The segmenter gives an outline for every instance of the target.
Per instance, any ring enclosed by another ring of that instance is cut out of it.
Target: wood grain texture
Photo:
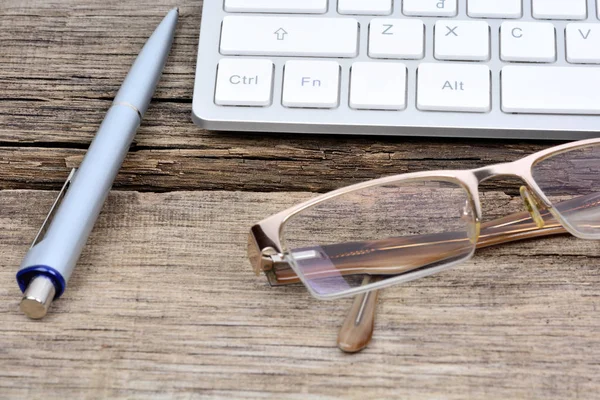
[[[41,1],[3,0],[0,5],[1,24],[0,43],[0,188],[58,189],[72,166],[78,164],[136,55],[155,25],[170,7],[180,6],[181,20],[171,55],[153,102],[136,137],[136,142],[117,183],[117,188],[150,191],[186,190],[293,190],[324,191],[371,178],[408,171],[457,168],[472,168],[498,162],[510,161],[550,145],[538,142],[399,138],[373,137],[369,138],[267,134],[220,133],[204,131],[191,124],[191,106],[202,3],[198,0],[170,0],[157,3],[148,0],[108,1],[82,0]]]
[[[0,192],[0,299],[0,398],[98,398],[102,397],[223,398],[397,398],[418,399],[597,398],[600,350],[598,243],[563,237],[521,243],[483,251],[473,261],[445,273],[382,292],[373,343],[364,352],[349,357],[335,347],[337,331],[352,300],[325,302],[313,300],[302,286],[269,288],[264,277],[255,278],[245,256],[244,244],[248,227],[256,220],[310,197],[308,193],[261,194],[234,192],[112,193],[97,224],[64,297],[53,304],[51,313],[41,322],[27,320],[18,310],[19,291],[14,281],[15,270],[40,225],[55,193],[35,191],[6,191]],[[519,209],[521,204],[503,194],[487,194],[484,200],[503,212]]]
[[[512,160],[553,144],[543,142],[221,133],[200,130],[191,123],[191,103],[202,0],[1,0],[0,5],[0,347],[0,399],[129,398],[224,398],[483,399],[600,399],[600,348],[598,244],[566,236],[484,250],[473,261],[446,273],[382,292],[372,345],[359,355],[344,355],[336,349],[336,335],[352,300],[324,302],[313,300],[301,286],[270,289],[264,277],[254,277],[245,256],[246,233],[252,223],[320,192],[355,182],[391,174],[433,169],[468,168]],[[28,321],[18,310],[19,291],[13,276],[70,169],[77,166],[130,66],[151,31],[170,7],[180,6],[181,18],[173,50],[155,97],[115,186],[65,293],[43,321]],[[491,217],[522,209],[512,181],[495,180],[484,197],[486,215]]]

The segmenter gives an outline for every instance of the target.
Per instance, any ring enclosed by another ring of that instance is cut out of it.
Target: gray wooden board
[[[308,193],[177,192],[163,193],[112,192],[66,292],[43,321],[28,321],[18,310],[19,291],[14,280],[15,271],[52,202],[55,192],[10,190],[0,192],[0,378],[0,398],[99,398],[103,397],[222,398],[425,398],[448,399],[479,398],[597,398],[600,350],[598,243],[566,236],[523,242],[481,251],[474,260],[445,273],[382,292],[374,340],[368,349],[357,355],[345,355],[335,348],[336,333],[351,303],[347,300],[324,302],[312,299],[302,286],[270,288],[263,277],[255,277],[245,257],[245,240],[248,227],[263,217],[313,196]],[[483,200],[500,214],[520,210],[520,203],[501,193],[486,193]]]
[[[361,354],[348,356],[335,349],[335,338],[351,301],[320,302],[312,299],[302,286],[270,289],[263,277],[255,278],[245,257],[246,232],[253,222],[323,191],[384,175],[433,169],[470,168],[516,159],[553,144],[545,142],[225,133],[203,131],[191,123],[191,105],[202,0],[27,0],[0,1],[0,337],[0,398],[296,398],[433,398],[438,399],[493,398],[599,398],[598,254],[598,243],[563,237],[513,244],[480,252],[474,260],[449,272],[383,292],[373,344]],[[66,292],[43,322],[28,321],[18,310],[19,292],[13,276],[70,169],[78,165],[134,58],[159,20],[173,7],[180,6],[181,17],[173,50],[152,103],[107,203]],[[499,178],[485,187],[484,206],[488,219],[522,209],[515,182]]]

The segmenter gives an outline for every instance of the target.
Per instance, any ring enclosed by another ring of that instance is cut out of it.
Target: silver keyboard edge
[[[523,63],[507,63],[499,60],[499,29],[502,19],[484,19],[467,17],[465,0],[459,0],[458,16],[450,18],[460,20],[484,20],[490,24],[492,61],[475,63],[489,66],[492,71],[492,111],[484,114],[451,112],[429,112],[416,110],[416,69],[422,62],[439,62],[433,58],[433,26],[437,20],[448,19],[440,17],[418,17],[426,23],[426,54],[423,60],[375,60],[368,57],[366,49],[369,21],[375,18],[404,18],[399,7],[400,1],[395,0],[393,14],[385,17],[367,16],[349,16],[360,21],[360,56],[351,59],[309,58],[313,60],[336,60],[342,67],[341,105],[336,109],[289,109],[281,105],[283,66],[287,60],[307,58],[297,57],[241,57],[268,59],[275,64],[273,102],[270,107],[232,107],[215,105],[214,98],[218,60],[237,57],[222,56],[219,52],[221,21],[227,15],[265,15],[269,14],[228,13],[224,11],[223,0],[208,0],[204,2],[193,101],[193,121],[202,128],[219,131],[275,132],[289,133],[385,135],[449,137],[575,140],[600,136],[600,116],[528,114],[505,114],[500,109],[500,70],[507,65],[544,65]],[[408,66],[408,108],[403,111],[386,111],[354,110],[349,108],[349,76],[351,64],[360,61],[383,62],[401,62]],[[565,26],[572,22],[600,22],[597,17],[596,0],[588,0],[588,19],[580,21],[551,21],[556,27],[558,61],[547,66],[575,66],[565,61]],[[337,14],[337,0],[330,0],[329,11],[324,14],[311,14],[310,17],[328,17],[345,18],[350,17]],[[515,21],[539,21],[532,18],[530,0],[524,0],[524,17]],[[577,67],[600,67],[592,65],[577,65]],[[442,61],[443,64],[459,62]],[[398,124],[400,118],[407,122]]]

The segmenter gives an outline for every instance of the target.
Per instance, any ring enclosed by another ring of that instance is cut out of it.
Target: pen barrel
[[[69,279],[91,232],[132,142],[141,120],[137,110],[126,105],[115,104],[109,110],[74,177],[43,238],[28,253],[21,266],[21,270],[36,267],[47,267],[62,276],[64,286]],[[62,292],[64,288],[57,290],[57,298]]]

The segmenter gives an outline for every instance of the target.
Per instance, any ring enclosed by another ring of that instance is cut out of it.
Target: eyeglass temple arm
[[[482,248],[514,241],[565,233],[567,231],[549,214],[542,214],[545,224],[543,228],[531,227],[534,222],[528,212],[520,212],[482,225],[480,239],[477,244],[477,248]],[[371,340],[374,331],[375,319],[379,289],[355,296],[353,304],[348,313],[344,322],[339,331],[337,340],[338,348],[346,353],[356,353],[367,347]],[[372,278],[368,283],[374,283]]]
[[[528,212],[521,212],[482,224],[480,238],[475,247],[482,248],[514,241],[564,233],[567,231],[548,213],[542,214],[544,221],[544,228],[539,228]],[[359,352],[368,346],[373,334],[379,289],[355,296],[353,304],[344,322],[339,331],[337,341],[339,349],[348,353]]]
[[[528,212],[521,212],[497,219],[482,225],[480,237],[476,248],[482,248],[518,240],[522,240],[564,233],[567,231],[547,212],[542,215],[544,225],[541,229],[536,223],[536,230],[531,227],[534,220]],[[344,322],[339,331],[337,341],[339,350],[350,353],[358,352],[367,347],[371,340],[374,330],[377,301],[379,290],[375,290],[355,297],[353,304]],[[597,196],[591,195],[577,198],[562,204],[562,208],[568,210],[575,210],[586,205],[589,200],[594,200]]]
[[[373,335],[379,290],[375,290],[355,296],[353,304],[344,322],[339,331],[337,340],[338,348],[343,351],[349,353],[355,353],[367,347]],[[372,283],[379,278],[367,277],[362,285]]]
[[[324,277],[330,274],[335,275],[367,274],[376,275],[395,275],[407,272],[457,255],[463,251],[463,247],[468,247],[472,246],[464,236],[451,233],[440,233],[428,235],[418,235],[409,237],[393,238],[370,242],[358,242],[324,246],[328,248],[338,248],[335,269],[329,265],[316,263],[305,271],[306,276],[319,277]],[[538,225],[528,212],[521,212],[482,224],[478,241],[475,247],[482,248],[510,242],[564,233],[567,231],[554,218],[549,212],[542,212],[543,228]],[[270,283],[275,286],[293,284],[300,281],[297,275],[286,262],[279,262],[274,265],[270,275]],[[386,260],[393,260],[392,253],[402,251],[404,266],[385,265]],[[460,247],[460,242],[464,242],[464,246]],[[363,250],[368,249],[368,253]]]
[[[528,228],[534,219],[526,212],[521,212],[483,224],[480,239],[477,244],[477,248],[482,248],[513,241],[566,233],[565,229],[553,218],[546,213],[541,216],[544,220],[544,227],[532,230]],[[356,296],[353,304],[338,334],[337,344],[341,351],[351,353],[359,352],[367,347],[373,335],[377,302],[379,290],[376,290]],[[598,193],[586,196],[582,196],[561,204],[561,208],[567,212],[586,207],[589,201],[596,201]]]
[[[529,212],[515,213],[503,218],[498,219],[482,224],[478,241],[475,247],[482,248],[522,240],[566,233],[567,232],[562,226],[548,211],[544,211],[541,215],[543,227],[538,226],[540,221],[536,222]],[[356,296],[352,307],[344,323],[339,332],[338,341],[339,348],[346,352],[358,352],[367,346],[371,339],[373,332],[377,301],[379,291],[373,291]],[[299,279],[287,263],[281,262],[276,265],[270,276],[270,282],[274,285],[285,285],[298,283]],[[587,196],[583,196],[561,203],[562,212],[573,211],[585,206],[591,199],[597,198],[597,193]],[[415,236],[408,238],[401,238],[409,243],[417,244],[422,241],[423,236]],[[434,235],[428,235],[428,241],[436,245],[443,245],[443,240],[436,240]],[[381,278],[375,276],[370,276],[368,284]]]
[[[441,261],[450,259],[464,251],[464,246],[473,246],[462,232],[445,232],[443,233],[390,238],[376,241],[350,242],[303,249],[298,251],[318,253],[318,249],[324,250],[330,259],[335,260],[335,267],[328,263],[319,263],[315,256],[311,265],[305,265],[305,276],[312,278],[321,278],[333,275],[342,275],[363,274],[375,276],[380,275],[399,275]],[[565,233],[566,229],[560,224],[548,210],[544,210],[539,213],[524,211],[485,223],[481,225],[476,248],[482,248],[517,241]],[[278,262],[273,263],[268,275],[270,283],[274,286],[292,284],[300,281],[297,275],[282,257]],[[555,205],[565,215],[597,205],[600,193],[593,193],[561,202]],[[397,262],[401,257],[403,265],[398,267]]]

